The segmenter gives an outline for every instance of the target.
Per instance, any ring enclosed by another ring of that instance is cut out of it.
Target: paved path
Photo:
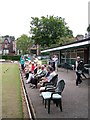
[[[25,82],[25,78],[24,81],[25,85],[29,99],[31,102],[34,109],[34,111],[37,119],[38,118],[88,118],[88,80],[90,79],[83,80],[82,84],[81,84],[78,86],[75,85],[75,79],[76,77],[74,71],[70,71],[70,69],[67,73],[67,70],[63,69],[60,69],[58,70],[59,80],[62,79],[64,79],[66,84],[65,88],[63,92],[62,97],[63,112],[60,111],[59,108],[57,108],[52,102],[51,105],[51,109],[50,114],[48,114],[47,109],[47,108],[45,109],[43,104],[42,103],[42,99],[39,95],[39,89],[33,89],[29,88],[29,84],[26,84]]]

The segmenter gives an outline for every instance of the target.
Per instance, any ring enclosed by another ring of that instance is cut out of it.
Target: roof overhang
[[[45,50],[41,51],[41,53],[49,52],[54,51],[63,50],[64,49],[68,49],[72,48],[77,47],[85,46],[90,44],[90,40],[86,40],[88,41],[77,42],[79,43],[73,43],[71,44],[58,47]]]

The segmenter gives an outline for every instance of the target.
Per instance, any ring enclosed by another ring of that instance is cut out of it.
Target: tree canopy
[[[22,50],[23,54],[25,54],[28,49],[32,46],[32,42],[30,38],[31,37],[26,36],[28,35],[23,34],[23,35],[20,36],[22,37],[17,38],[16,45],[17,43],[17,48],[18,50]]]
[[[42,16],[41,18],[36,17],[32,17],[32,21],[29,23],[31,24],[30,27],[30,32],[32,35],[32,40],[36,43],[34,44],[38,44],[42,46],[43,47],[47,47],[45,46],[49,47],[54,44],[54,45],[59,43],[60,44],[64,44],[65,41],[62,41],[62,38],[71,38],[73,37],[73,33],[72,30],[70,30],[65,21],[65,19],[57,16],[57,17],[52,16],[48,16],[46,17]]]

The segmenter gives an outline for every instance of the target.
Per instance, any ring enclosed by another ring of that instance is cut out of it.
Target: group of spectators
[[[22,70],[23,70],[24,75],[26,79],[26,84],[30,83],[30,85],[32,88],[36,87],[37,89],[37,86],[43,86],[45,82],[50,82],[51,79],[56,75],[56,71],[59,69],[57,69],[58,57],[56,55],[52,55],[54,56],[50,57],[50,59],[47,64],[42,65],[42,62],[40,60],[39,61],[37,57],[34,57],[31,61],[30,57],[27,57],[27,59],[24,58],[24,56],[21,56],[20,61]],[[85,77],[86,78],[87,78],[84,73],[83,70],[84,72],[84,64],[80,57],[81,56],[77,56],[76,61],[74,65],[74,66],[76,73],[76,85],[77,87],[79,83],[80,85],[82,81],[82,79],[81,75]]]
[[[45,82],[50,82],[52,79],[56,74],[55,70],[56,68],[55,69],[56,65],[56,61],[53,66],[53,62],[49,61],[48,64],[43,64],[42,66],[42,62],[39,60],[38,60],[37,56],[36,58],[34,57],[31,61],[30,57],[28,60],[28,56],[26,60],[24,57],[25,56],[21,56],[20,60],[22,71],[23,69],[24,76],[26,79],[26,84],[30,84],[31,89],[32,88],[36,88],[44,85]],[[56,57],[55,55],[53,58],[53,60],[55,56],[55,60],[56,58]]]

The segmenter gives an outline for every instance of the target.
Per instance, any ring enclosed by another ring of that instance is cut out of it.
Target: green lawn
[[[22,100],[20,88],[20,77],[19,73],[18,64],[9,63],[5,63],[3,64],[2,65],[2,70],[0,71],[2,76],[2,117],[5,118],[23,118],[22,102]],[[0,66],[1,68],[1,63]]]

